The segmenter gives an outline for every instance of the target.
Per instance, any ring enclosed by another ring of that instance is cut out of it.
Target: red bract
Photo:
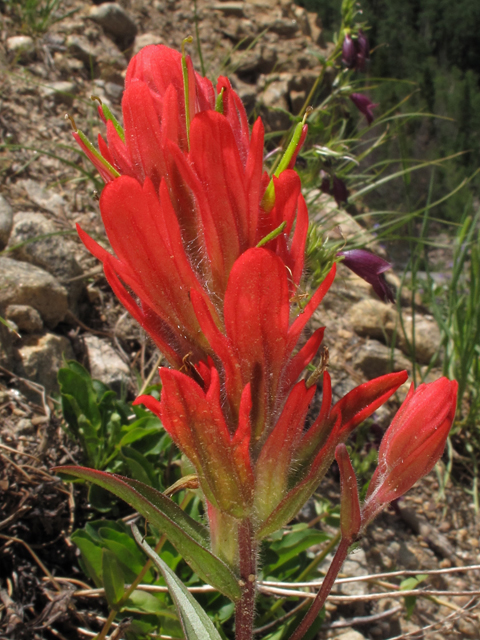
[[[108,146],[101,142],[99,148],[112,167],[123,175],[114,179],[110,176],[100,198],[100,207],[107,235],[115,255],[111,255],[79,228],[79,233],[87,248],[104,263],[106,277],[120,300],[152,337],[173,366],[180,368],[187,354],[193,363],[212,355],[212,349],[202,333],[190,300],[190,292],[194,291],[204,302],[217,326],[221,325],[223,302],[229,276],[235,262],[245,251],[255,246],[283,223],[285,229],[265,245],[280,257],[290,274],[288,288],[293,293],[302,276],[308,225],[308,213],[300,188],[300,179],[294,171],[287,170],[274,180],[275,204],[267,214],[260,205],[269,179],[263,175],[263,125],[259,118],[250,132],[243,105],[226,78],[220,78],[217,87],[223,113],[213,110],[215,99],[213,87],[209,81],[195,74],[187,56],[189,111],[193,118],[187,130],[183,91],[182,56],[163,46],[146,47],[133,58],[127,73],[125,97],[122,104],[125,123],[124,143],[121,128],[111,119],[107,120]],[[95,162],[104,177],[108,169],[99,156],[91,153],[76,133],[77,137]]]
[[[333,268],[300,314],[292,321],[288,270],[279,256],[264,248],[254,248],[246,251],[236,262],[230,274],[223,307],[224,324],[216,322],[201,294],[193,288],[190,293],[194,310],[202,331],[212,350],[213,356],[208,363],[200,362],[196,368],[196,381],[184,373],[161,369],[163,385],[161,403],[146,395],[137,399],[160,416],[166,429],[196,467],[207,499],[215,507],[236,517],[249,511],[253,498],[256,522],[263,523],[283,500],[293,478],[298,484],[304,477],[321,479],[331,463],[336,445],[346,439],[356,425],[378,408],[406,379],[406,373],[388,375],[361,386],[332,407],[329,375],[325,374],[322,407],[318,417],[307,432],[303,434],[305,419],[316,388],[307,388],[305,381],[295,382],[315,356],[323,338],[324,328],[319,328],[299,350],[298,342],[303,329],[327,292],[336,272]],[[220,378],[222,382],[226,401],[220,405]]]
[[[444,377],[430,384],[421,384],[415,391],[413,383],[405,400],[385,434],[380,445],[378,466],[371,481],[364,506],[364,520],[366,525],[387,504],[407,492],[417,481],[430,472],[442,455],[449,432],[455,416],[457,397],[458,383]]]

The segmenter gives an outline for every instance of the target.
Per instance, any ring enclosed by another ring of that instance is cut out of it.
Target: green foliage
[[[134,406],[118,398],[115,392],[99,381],[92,379],[87,371],[77,362],[70,361],[58,372],[62,409],[67,433],[80,444],[84,458],[83,462],[94,469],[107,471],[128,476],[158,490],[163,490],[165,477],[172,483],[180,477],[178,466],[171,467],[180,457],[176,449],[173,455],[172,442],[169,436],[164,430],[159,419],[140,406]],[[115,504],[112,494],[92,484],[89,495],[90,504],[99,511],[108,512]]]
[[[379,116],[393,109],[406,118],[406,127],[392,132],[376,156],[384,160],[401,156],[413,159],[429,159],[433,161],[462,152],[465,154],[451,160],[440,174],[435,186],[434,199],[439,199],[454,190],[455,186],[470,176],[480,164],[480,42],[477,34],[480,17],[480,4],[474,0],[460,0],[456,4],[445,0],[408,0],[398,3],[387,0],[361,0],[362,14],[354,19],[366,21],[372,54],[368,73],[373,79],[369,87],[370,97],[381,104],[376,111]],[[336,0],[298,0],[297,3],[319,14],[327,39],[332,38],[343,22],[340,3]],[[441,204],[440,213],[444,219],[456,221],[471,197],[479,193],[480,181],[478,177],[467,188],[458,192]],[[390,201],[398,198],[395,188],[370,195],[367,201],[370,208],[388,209]],[[428,173],[419,174],[413,188],[414,202],[425,202]],[[421,113],[437,115],[435,119],[419,117]]]
[[[414,590],[414,589],[428,578],[428,575],[424,574],[423,574],[407,578],[403,580],[400,584],[400,591],[410,591]],[[407,618],[411,617],[414,611],[416,605],[417,597],[413,595],[409,595],[404,598],[405,605],[407,612]]]
[[[73,533],[72,540],[81,552],[80,560],[81,568],[97,587],[104,588],[109,604],[121,602],[124,594],[119,592],[133,582],[145,566],[146,558],[134,539],[129,527],[123,521],[98,520],[88,523],[84,528]],[[312,554],[309,550],[312,545],[319,545],[329,540],[329,535],[301,523],[278,532],[262,543],[262,554],[263,565],[259,578],[263,580],[292,581],[308,579],[316,566],[312,561]],[[148,633],[163,633],[181,638],[181,626],[170,597],[167,592],[136,590],[135,589],[121,605],[117,621],[127,616],[134,619],[127,638],[143,638]],[[216,592],[195,594],[195,598],[206,611],[224,637],[228,636],[233,622],[233,605],[227,598]],[[258,626],[272,622],[286,614],[298,604],[285,598],[273,601],[269,594],[260,594],[257,604]],[[188,586],[198,586],[199,580],[172,545],[166,541],[158,553],[165,564]],[[301,613],[273,627],[273,633],[266,637],[286,638],[299,621]],[[153,568],[149,568],[142,577],[141,584],[162,587],[166,584],[164,578],[157,576]],[[149,535],[145,538],[151,548],[163,543],[156,528],[149,527]],[[188,508],[192,517],[197,507],[194,500]],[[317,632],[323,617],[319,617]]]
[[[220,640],[221,638],[211,620],[203,609],[189,592],[184,585],[175,574],[153,549],[146,542],[141,536],[137,528],[133,525],[132,530],[136,541],[144,550],[160,571],[168,587],[170,595],[174,601],[185,636],[187,640]]]
[[[22,30],[27,33],[34,34],[43,34],[53,24],[78,11],[78,8],[66,13],[58,13],[63,0],[4,0],[5,4],[14,18],[20,25]]]

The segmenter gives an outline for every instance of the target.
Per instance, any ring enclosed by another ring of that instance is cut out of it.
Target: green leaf
[[[102,555],[102,562],[103,584],[107,601],[110,607],[114,609],[124,596],[124,587],[125,583],[122,569],[116,555],[112,552],[104,548]]]
[[[131,447],[125,446],[121,448],[121,454],[127,465],[133,477],[146,485],[153,486],[157,483],[154,469],[152,465],[142,454]]]
[[[131,529],[137,542],[144,550],[161,572],[176,606],[185,635],[188,640],[221,640],[221,637],[207,614],[198,603],[175,574],[143,539],[137,528],[134,524]]]
[[[400,590],[405,591],[410,591],[416,589],[417,586],[428,578],[428,575],[424,574],[423,574],[407,578],[400,583]],[[410,596],[405,596],[404,600],[407,613],[408,620],[412,615],[415,609],[417,597],[413,595],[408,595]]]
[[[135,590],[125,603],[123,609],[128,611],[159,615],[173,619],[178,619],[178,617],[174,611],[168,608],[166,604],[152,594],[142,590]]]
[[[235,576],[228,566],[213,554],[206,546],[210,543],[207,529],[187,515],[178,505],[158,491],[137,481],[113,474],[81,467],[66,466],[55,468],[55,472],[90,481],[110,491],[125,501],[168,537],[178,551],[192,568],[206,583],[210,584],[232,600],[236,602],[241,596],[241,591]]]
[[[297,556],[312,546],[323,542],[329,538],[328,534],[314,529],[304,529],[299,531],[295,531],[283,536],[281,540],[272,544],[270,548],[279,555],[279,560],[268,568],[269,572],[272,572],[287,562],[292,558]]]
[[[86,532],[82,530],[77,530],[71,535],[71,539],[81,552],[83,564],[86,572],[93,580],[97,588],[102,587],[102,551],[101,547],[94,543]]]

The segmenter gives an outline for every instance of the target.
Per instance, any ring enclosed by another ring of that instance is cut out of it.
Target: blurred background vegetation
[[[475,172],[480,163],[480,40],[478,36],[480,21],[480,4],[474,0],[404,0],[400,2],[385,0],[362,0],[361,7],[372,52],[369,75],[375,101],[380,103],[379,112],[384,112],[410,97],[400,108],[405,114],[424,113],[436,114],[437,118],[411,116],[399,137],[383,148],[381,153],[391,157],[400,155],[413,159],[435,160],[459,153],[463,154],[448,162],[436,176],[432,196],[434,200],[442,198]],[[326,32],[326,40],[333,39],[341,23],[341,3],[336,0],[297,0],[297,4],[318,13]],[[465,207],[479,195],[480,177],[476,176],[467,187],[446,200],[437,212],[444,219],[458,221]],[[426,202],[425,180],[419,182],[413,196],[416,201]],[[385,208],[385,198],[377,193],[373,203],[379,208]]]

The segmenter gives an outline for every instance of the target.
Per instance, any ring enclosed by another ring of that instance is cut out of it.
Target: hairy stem
[[[251,522],[247,519],[239,525],[238,535],[239,553],[240,582],[242,589],[242,597],[240,601],[236,603],[235,610],[235,618],[236,640],[251,640],[253,635],[253,627],[255,600],[256,564],[256,546],[254,539]]]
[[[348,539],[342,539],[319,591],[311,606],[299,625],[289,640],[301,640],[315,620],[320,612],[332,588],[340,570],[347,556],[352,541]]]

